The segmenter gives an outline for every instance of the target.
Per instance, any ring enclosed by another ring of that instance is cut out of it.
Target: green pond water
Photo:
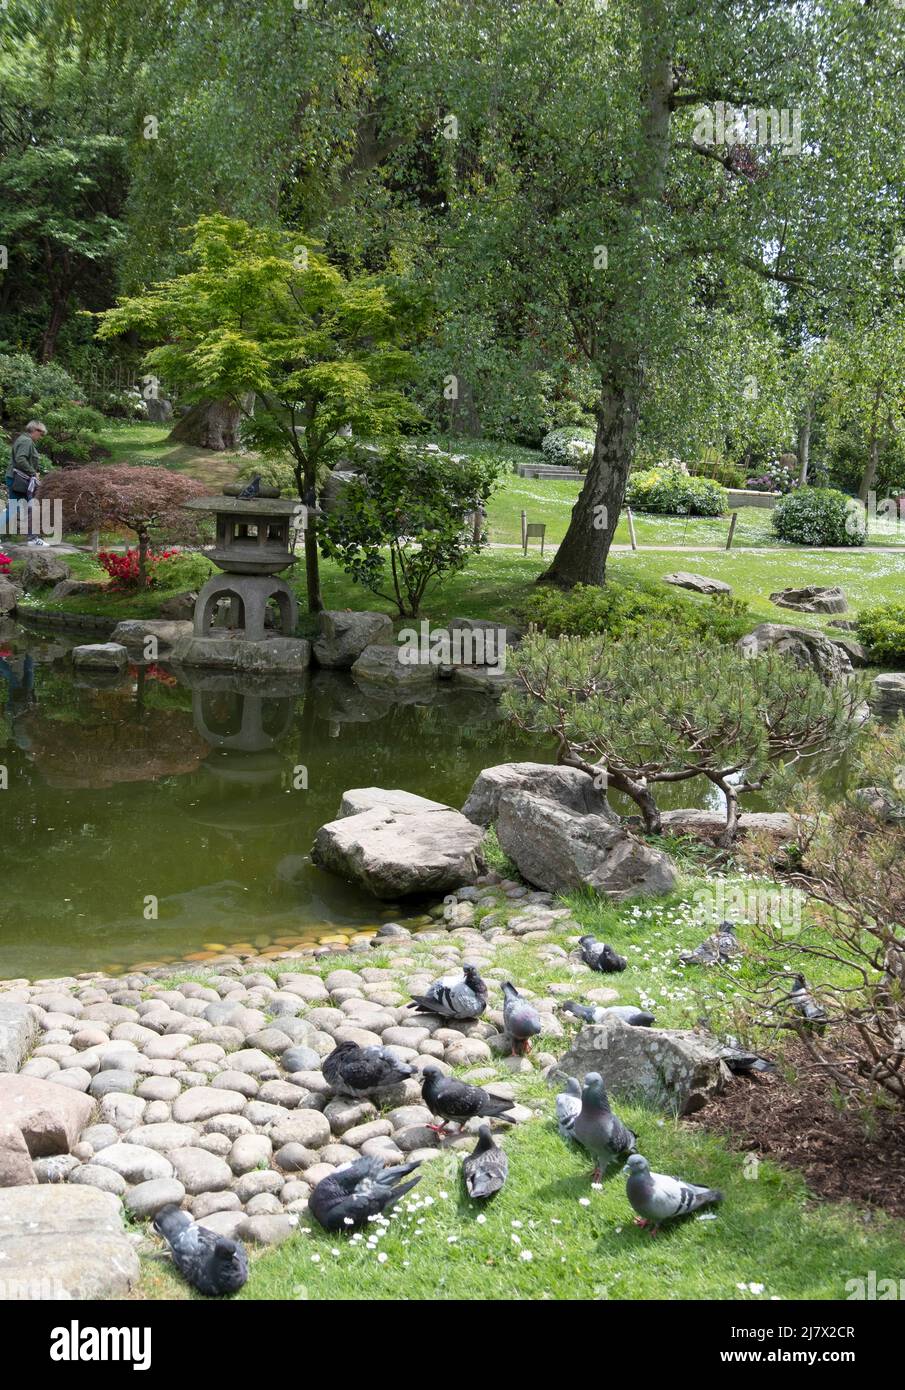
[[[0,978],[48,976],[182,958],[211,944],[267,946],[280,937],[312,939],[414,917],[425,905],[384,905],[312,865],[307,856],[319,825],[335,817],[343,791],[356,785],[401,788],[459,806],[481,768],[512,759],[551,760],[550,746],[527,740],[501,718],[492,700],[450,691],[413,705],[368,697],[348,675],[321,671],[285,693],[259,695],[230,688],[229,679],[193,674],[188,685],[164,668],[131,668],[122,679],[76,675],[67,656],[73,641],[7,624],[0,632],[0,769],[0,829],[3,869],[0,890]],[[712,788],[685,783],[660,798],[663,806],[712,804]]]

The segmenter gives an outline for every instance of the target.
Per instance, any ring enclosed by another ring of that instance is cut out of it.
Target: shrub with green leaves
[[[865,510],[856,500],[833,488],[818,488],[804,487],[782,497],[771,515],[774,533],[782,539],[796,544],[816,546],[863,546],[866,536]]]
[[[626,493],[626,503],[640,511],[662,514],[704,516],[722,515],[726,510],[726,494],[721,486],[709,478],[689,476],[677,467],[665,466],[631,474]]]
[[[577,468],[583,471],[587,468],[593,455],[595,432],[591,429],[579,426],[569,425],[549,431],[542,440],[541,447],[546,463],[558,466]]]
[[[772,650],[752,660],[713,641],[673,640],[668,644],[646,633],[615,642],[604,636],[552,638],[530,633],[513,657],[521,688],[504,695],[504,707],[525,731],[554,739],[559,761],[579,768],[595,779],[605,773],[608,785],[630,796],[640,808],[648,831],[659,833],[661,822],[655,786],[703,776],[722,792],[727,809],[723,844],[731,844],[737,832],[738,796],[761,789],[768,780],[789,790],[800,773],[800,759],[806,754],[838,757],[855,742],[859,727],[853,717],[864,692],[858,680],[826,687],[816,674]]]
[[[432,445],[401,443],[386,448],[372,466],[343,489],[341,504],[320,519],[317,530],[324,555],[336,559],[355,582],[396,604],[400,616],[417,617],[428,582],[460,571],[483,542],[475,541],[469,513],[487,500],[497,480],[497,466],[487,460],[449,454]]]
[[[544,585],[532,593],[523,609],[525,619],[553,637],[568,635],[590,636],[605,633],[613,640],[646,633],[664,638],[685,635],[732,643],[750,629],[751,621],[747,605],[729,595],[715,595],[708,599],[686,597],[654,581],[625,581],[609,579],[603,587],[579,585],[566,592]]]
[[[47,406],[80,399],[82,395],[81,388],[71,374],[57,363],[39,364],[27,353],[0,354],[0,410],[5,421],[19,424],[18,415],[24,414],[23,425],[32,412],[33,404],[40,400]]]
[[[857,619],[857,637],[868,649],[873,660],[879,664],[895,664],[905,659],[905,603],[888,603],[859,611]]]

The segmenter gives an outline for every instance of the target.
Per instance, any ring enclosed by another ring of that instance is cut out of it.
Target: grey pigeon
[[[530,1049],[530,1038],[540,1033],[543,1027],[540,1014],[536,1007],[520,995],[518,991],[509,981],[502,985],[504,1000],[503,1013],[504,1031],[512,1046],[512,1055],[525,1055]]]
[[[476,1149],[463,1160],[463,1172],[467,1191],[473,1199],[485,1199],[502,1189],[508,1174],[508,1160],[505,1152],[494,1143],[489,1125],[482,1124],[478,1131],[478,1141]]]
[[[603,1024],[609,1016],[618,1017],[629,1026],[650,1027],[655,1024],[655,1015],[635,1006],[585,1006],[572,1001],[566,1001],[562,1007],[564,1011],[587,1023]]]
[[[342,1042],[324,1060],[322,1068],[323,1076],[336,1094],[358,1099],[378,1095],[398,1085],[415,1074],[415,1068],[409,1064],[399,1060],[388,1049],[377,1046],[362,1048],[353,1042]]]
[[[238,500],[250,500],[257,497],[260,493],[262,478],[262,474],[255,474],[249,482],[238,494]]]
[[[724,920],[717,929],[693,950],[680,953],[679,960],[682,964],[691,964],[712,965],[725,962],[742,951],[741,945],[736,938],[734,924]]]
[[[585,1075],[580,1110],[573,1124],[573,1137],[594,1157],[595,1165],[592,1181],[599,1181],[602,1170],[623,1156],[635,1150],[636,1136],[611,1110],[602,1078],[599,1073],[593,1072]]]
[[[563,1138],[569,1140],[574,1138],[573,1129],[575,1120],[581,1109],[581,1086],[577,1078],[569,1076],[566,1080],[565,1088],[557,1094],[555,1105],[558,1132]]]
[[[167,1242],[176,1266],[192,1287],[205,1296],[216,1297],[237,1292],[245,1283],[249,1275],[246,1252],[241,1244],[194,1222],[190,1216],[174,1204],[159,1209],[153,1220],[153,1228]]]
[[[371,1217],[381,1214],[415,1186],[420,1180],[420,1174],[405,1184],[399,1181],[420,1166],[420,1161],[396,1166],[386,1166],[382,1157],[376,1156],[361,1158],[331,1173],[316,1184],[309,1198],[309,1210],[321,1226],[329,1232],[352,1232],[363,1226]]]
[[[515,1102],[491,1096],[483,1089],[444,1075],[437,1065],[428,1064],[423,1070],[422,1095],[425,1103],[435,1117],[439,1117],[444,1123],[427,1126],[441,1134],[447,1121],[457,1121],[462,1125],[474,1116],[501,1117],[514,1106]]]
[[[754,1072],[776,1072],[776,1064],[763,1056],[741,1046],[735,1038],[728,1037],[720,1042],[719,1056],[733,1074],[744,1075]]]
[[[413,1003],[408,1007],[414,1007],[420,1013],[427,1013],[458,1020],[478,1019],[487,1007],[487,987],[475,965],[466,964],[463,968],[463,974],[442,977],[432,983],[424,995],[413,995]]]
[[[825,1031],[827,1016],[826,1011],[816,1002],[811,994],[803,974],[799,974],[794,977],[793,987],[788,996],[788,1001],[807,1026],[817,1032],[821,1033]]]
[[[599,941],[591,935],[587,934],[579,938],[579,943],[581,959],[593,970],[605,973],[611,973],[620,972],[626,969],[627,963],[626,959],[618,955],[612,947],[605,943]]]
[[[706,1205],[723,1201],[723,1193],[719,1190],[687,1183],[671,1176],[651,1172],[648,1160],[640,1154],[631,1154],[623,1170],[627,1174],[626,1193],[630,1204],[637,1214],[636,1225],[649,1226],[653,1235],[665,1221],[686,1215]]]

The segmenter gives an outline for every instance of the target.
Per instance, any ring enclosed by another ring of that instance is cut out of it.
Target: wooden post
[[[630,507],[626,507],[626,512],[629,530],[632,551],[637,551],[637,546],[636,537],[632,512]]]
[[[730,526],[727,539],[726,548],[727,551],[731,549],[738,516],[738,512],[732,512]]]
[[[527,515],[526,510],[522,509],[521,512],[521,535],[523,550],[523,554],[527,554]]]

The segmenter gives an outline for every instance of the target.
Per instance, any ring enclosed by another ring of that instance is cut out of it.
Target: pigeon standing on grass
[[[626,969],[627,963],[626,959],[618,955],[610,945],[596,940],[593,936],[588,934],[579,938],[579,943],[581,958],[592,970],[608,973],[620,972]]]
[[[616,1017],[629,1026],[642,1027],[652,1027],[655,1022],[655,1015],[636,1006],[585,1006],[572,1001],[566,1001],[562,1006],[563,1011],[571,1014],[583,1022],[590,1024],[603,1024],[611,1016]]]
[[[504,1032],[512,1047],[512,1055],[525,1055],[530,1049],[530,1038],[540,1033],[542,1029],[541,1015],[535,1006],[521,996],[518,991],[510,982],[502,984],[504,999],[503,1014]]]
[[[636,1136],[610,1108],[606,1091],[600,1073],[592,1072],[585,1076],[580,1110],[574,1121],[572,1132],[574,1137],[594,1158],[595,1166],[592,1181],[600,1181],[602,1170],[623,1156],[634,1151],[636,1146]]]
[[[245,1283],[249,1275],[246,1252],[241,1244],[193,1221],[188,1214],[175,1205],[168,1205],[159,1210],[153,1220],[153,1227],[169,1246],[174,1263],[180,1272],[195,1289],[206,1296],[216,1297],[237,1292]]]
[[[502,1189],[508,1174],[508,1160],[505,1152],[494,1143],[489,1125],[482,1124],[478,1131],[478,1143],[474,1151],[463,1160],[463,1170],[466,1188],[470,1196],[475,1199],[485,1199]]]
[[[575,1120],[581,1109],[581,1086],[577,1078],[569,1076],[566,1080],[565,1088],[557,1094],[555,1105],[558,1132],[566,1140],[574,1139],[573,1129]]]
[[[336,1170],[316,1184],[309,1198],[309,1209],[321,1226],[329,1232],[355,1232],[373,1217],[382,1213],[420,1182],[420,1174],[406,1184],[399,1181],[420,1166],[420,1160],[402,1165],[387,1167],[379,1155],[361,1158]]]
[[[493,1097],[485,1090],[445,1075],[437,1066],[428,1064],[423,1070],[422,1095],[425,1103],[435,1117],[439,1117],[443,1123],[428,1126],[439,1134],[444,1131],[446,1122],[457,1121],[462,1127],[467,1120],[476,1116],[506,1118],[506,1112],[514,1107],[514,1101]]]
[[[463,968],[463,974],[442,977],[432,983],[424,995],[413,995],[411,1007],[420,1013],[430,1013],[455,1020],[474,1020],[482,1015],[487,1005],[487,987],[476,966],[467,963]]]
[[[378,1095],[398,1085],[415,1074],[415,1067],[397,1059],[390,1050],[377,1046],[362,1048],[353,1042],[342,1042],[324,1060],[322,1067],[323,1076],[335,1094],[360,1099]]]
[[[723,1201],[723,1193],[718,1190],[687,1183],[673,1177],[652,1172],[647,1159],[639,1154],[631,1154],[623,1170],[627,1174],[626,1193],[630,1204],[637,1214],[635,1225],[648,1226],[654,1235],[664,1221],[690,1214],[705,1205]]]
[[[724,963],[743,950],[736,936],[734,924],[724,920],[717,929],[693,950],[680,953],[679,960],[681,964],[690,964],[713,965],[719,963]]]
[[[804,974],[797,974],[794,978],[793,987],[788,996],[788,1000],[794,1010],[804,1021],[811,1028],[818,1032],[822,1033],[825,1029],[827,1017],[826,1012],[814,999],[810,992]]]

